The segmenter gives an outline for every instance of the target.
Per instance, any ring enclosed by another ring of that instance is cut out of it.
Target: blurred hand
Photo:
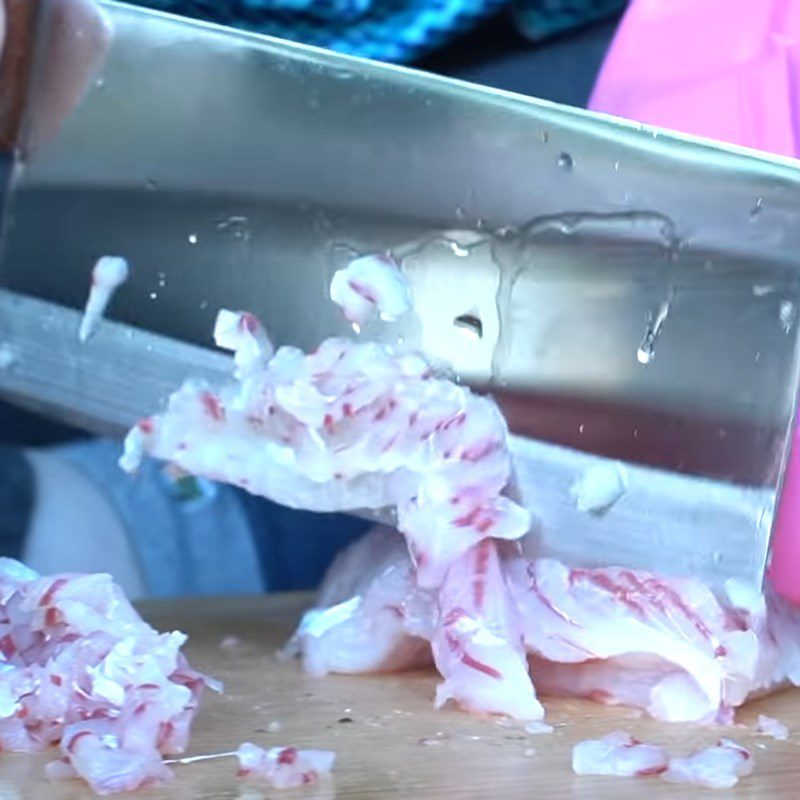
[[[0,148],[28,151],[55,137],[63,121],[80,101],[102,65],[111,40],[110,21],[95,0],[50,0],[45,5],[49,15],[48,24],[42,28],[46,41],[35,41],[33,27],[37,9],[43,5],[39,0],[0,0],[0,52],[2,59],[0,73]],[[38,77],[35,93],[28,99],[24,83],[33,54],[34,41],[42,61],[37,66]],[[25,102],[30,102],[30,107],[25,110],[28,122],[24,135],[26,139],[20,140],[20,127]]]

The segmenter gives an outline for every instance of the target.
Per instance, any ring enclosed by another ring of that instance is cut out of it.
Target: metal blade
[[[587,563],[621,563],[716,579],[733,575],[759,582],[768,556],[769,533],[792,424],[798,378],[797,310],[800,299],[800,171],[796,163],[674,135],[567,108],[108,2],[113,35],[106,59],[87,95],[53,142],[15,164],[5,200],[0,268],[2,334],[16,361],[0,375],[0,389],[17,399],[95,428],[119,428],[152,409],[189,373],[218,370],[225,360],[205,348],[218,307],[248,308],[265,320],[276,342],[311,348],[328,335],[352,335],[327,297],[328,278],[353,253],[390,249],[400,258],[413,287],[417,316],[409,322],[373,327],[365,336],[416,345],[436,361],[449,363],[463,380],[493,391],[510,421],[523,497],[542,519],[546,550]],[[73,333],[97,256],[124,254],[134,270],[109,310],[112,318],[84,348]],[[577,512],[567,491],[591,458],[625,461],[629,491],[603,516]],[[34,30],[41,41],[25,87],[21,125],[0,124],[22,137],[36,124],[54,66],[52,1],[40,0]]]
[[[536,513],[537,553],[561,557],[576,565],[623,564],[678,575],[694,574],[714,584],[731,576],[757,583],[764,569],[771,522],[772,489],[747,487],[619,462],[515,435],[510,441],[523,500]],[[124,433],[135,421],[162,407],[164,400],[183,379],[193,377],[218,385],[229,379],[233,367],[231,357],[108,320],[85,347],[75,348],[81,313],[0,289],[0,341],[4,342],[5,366],[0,372],[0,387],[4,394],[48,414],[68,409],[71,420],[112,435]],[[570,491],[575,483],[590,469],[609,464],[624,472],[626,491],[607,513],[585,513],[577,508]],[[361,512],[379,521],[391,521],[379,511]]]

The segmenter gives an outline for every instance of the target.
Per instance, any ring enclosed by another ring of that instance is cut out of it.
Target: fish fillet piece
[[[529,675],[524,643],[515,609],[506,584],[503,567],[494,542],[486,539],[460,557],[450,568],[438,596],[439,614],[432,641],[435,663],[444,680],[437,689],[436,704],[440,706],[452,699],[465,709],[473,712],[502,714],[522,719],[538,720],[544,717],[544,710],[536,697]]]
[[[788,684],[799,684],[800,611],[774,596],[762,596],[737,583],[716,594],[695,580],[665,578],[644,572],[618,569],[571,569],[551,559],[524,559],[515,545],[485,541],[470,550],[452,565],[440,590],[421,594],[413,582],[413,562],[388,531],[372,533],[346,551],[329,571],[319,606],[339,615],[346,608],[349,628],[330,625],[322,638],[294,640],[308,665],[325,661],[327,671],[354,671],[362,652],[348,653],[355,643],[370,640],[374,624],[386,625],[389,644],[374,649],[369,671],[417,666],[398,646],[409,634],[432,641],[436,664],[445,681],[439,689],[438,700],[454,699],[466,709],[534,719],[542,717],[522,653],[527,652],[533,683],[540,694],[583,696],[597,701],[640,707],[656,718],[673,721],[732,722],[733,710],[749,698]],[[393,608],[416,608],[415,613],[397,614],[390,624],[385,593],[378,604],[366,600],[371,592],[390,591]]]
[[[313,674],[399,671],[431,665],[434,660],[445,680],[437,690],[438,706],[450,700],[474,712],[504,714],[525,719],[542,719],[543,713],[530,681],[524,647],[514,609],[504,583],[501,564],[494,543],[486,539],[459,559],[450,569],[440,592],[423,591],[416,586],[413,566],[401,536],[390,528],[377,527],[341,553],[328,572],[313,608],[307,612],[284,654],[302,656],[305,669]]]
[[[582,696],[605,703],[638,706],[657,719],[679,722],[732,723],[734,709],[750,698],[784,686],[800,684],[800,610],[770,592],[763,596],[735,581],[716,593],[697,580],[669,578],[646,572],[615,568],[571,569],[552,559],[527,560],[515,555],[505,561],[508,584],[517,604],[534,683],[541,694]]]
[[[669,756],[663,748],[642,742],[624,732],[617,731],[609,734],[598,740],[585,740],[575,745],[572,752],[572,769],[577,775],[646,776],[664,773],[668,767]]]
[[[171,774],[161,757],[182,752],[187,745],[190,729],[204,686],[220,686],[190,668],[180,650],[187,638],[181,633],[159,634],[143,621],[108,575],[57,575],[43,578],[14,560],[0,558],[0,746],[3,750],[38,751],[59,743],[62,756],[46,768],[51,779],[82,777],[98,794],[109,794],[167,782]]]
[[[223,334],[238,327],[228,312],[222,312],[216,328],[221,342],[236,349],[239,377],[219,389],[189,381],[171,397],[165,413],[142,420],[128,435],[120,465],[133,471],[145,454],[163,459],[190,473],[226,482],[292,507],[324,512],[396,507],[399,528],[406,537],[415,563],[417,583],[427,588],[440,585],[450,564],[483,538],[516,539],[528,532],[530,513],[503,494],[512,472],[505,421],[493,401],[436,375],[422,357],[371,343],[357,343],[329,338],[310,356],[292,347],[283,347],[262,363],[251,355],[251,339]]]
[[[529,561],[519,558],[508,561],[511,590],[518,606],[535,682],[541,692],[584,696],[610,703],[621,703],[640,707],[656,718],[675,721],[714,721],[724,710],[740,704],[758,685],[757,665],[761,646],[758,630],[739,622],[735,609],[725,607],[710,589],[693,579],[668,579],[649,573],[624,569],[571,569],[552,559]]]
[[[664,780],[673,783],[689,783],[708,788],[730,788],[738,783],[739,778],[751,774],[754,768],[754,761],[750,752],[742,746],[728,739],[721,739],[716,746],[695,753],[685,758],[670,758],[668,769],[662,776]]]
[[[434,599],[431,593],[417,588],[407,549],[402,536],[391,528],[377,527],[339,554],[329,569],[317,596],[315,607],[306,612],[294,637],[285,650],[285,655],[302,655],[305,669],[312,674],[386,672],[432,665],[430,641],[433,627]]]

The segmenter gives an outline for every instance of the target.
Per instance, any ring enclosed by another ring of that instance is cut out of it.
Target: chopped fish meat
[[[114,293],[127,279],[129,274],[128,262],[123,258],[115,256],[103,256],[96,263],[93,269],[89,294],[79,329],[79,338],[81,342],[86,342],[94,333],[109,304]]]
[[[111,794],[166,782],[172,776],[161,757],[182,752],[188,743],[189,732],[204,686],[219,686],[190,668],[180,650],[187,637],[179,633],[159,634],[143,621],[108,575],[57,575],[43,578],[14,560],[0,558],[0,750],[39,751],[58,743],[62,757],[46,767],[50,779],[83,777],[97,794]]]
[[[347,320],[360,328],[373,318],[377,312],[386,321],[398,319],[410,310],[412,306],[409,285],[402,271],[392,257],[387,254],[365,255],[355,259],[345,268],[337,271],[333,276],[330,287],[330,297],[342,310]]]
[[[716,746],[696,752],[685,758],[671,758],[663,748],[641,742],[627,733],[618,731],[607,735],[598,740],[586,740],[575,745],[572,754],[572,768],[575,773],[581,775],[644,776],[661,775],[664,780],[673,783],[689,783],[709,788],[729,788],[735,785],[741,777],[748,775],[753,771],[754,764],[750,751],[730,739],[721,739]]]
[[[709,788],[730,788],[737,784],[739,779],[752,773],[754,765],[751,753],[744,747],[728,739],[721,739],[716,746],[695,753],[685,758],[671,758],[667,770],[662,776],[664,780],[674,783],[689,783]]]
[[[128,435],[120,465],[133,471],[145,453],[161,458],[193,474],[227,482],[291,507],[320,511],[397,508],[398,528],[406,535],[415,562],[417,583],[426,588],[440,586],[449,565],[485,538],[516,539],[527,533],[531,515],[503,493],[512,472],[505,421],[493,401],[435,375],[427,363],[417,355],[395,352],[379,344],[330,339],[309,356],[292,347],[282,347],[260,368],[218,390],[190,381],[171,397],[165,413],[142,420]],[[248,345],[234,336],[223,338],[240,353]],[[222,312],[218,329],[230,330],[229,312]]]
[[[790,733],[789,728],[779,720],[769,716],[763,715],[759,715],[757,723],[757,731],[778,740],[788,740]]]
[[[525,725],[524,731],[530,735],[552,734],[554,730],[553,726],[540,721],[531,721]]]
[[[274,354],[274,348],[267,333],[258,319],[253,314],[246,312],[234,312],[223,309],[218,314],[214,330],[214,339],[218,348],[235,352],[234,360],[237,367],[236,377],[243,379],[264,366]]]
[[[572,767],[574,772],[579,775],[638,776],[649,776],[663,773],[667,770],[669,758],[665,750],[654,745],[643,743],[624,732],[613,732],[598,740],[585,740],[575,745],[572,752]]]
[[[335,761],[335,753],[330,751],[312,750],[299,750],[294,747],[276,747],[266,750],[246,741],[239,747],[236,753],[239,763],[239,776],[257,778],[266,782],[275,789],[284,789],[305,786],[318,782],[321,776],[330,774]]]
[[[615,462],[597,464],[587,469],[571,488],[571,493],[579,511],[598,514],[608,510],[612,506],[624,495],[627,485],[624,469],[621,464]]]

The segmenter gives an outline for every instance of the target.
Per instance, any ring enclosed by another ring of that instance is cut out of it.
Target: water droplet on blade
[[[654,356],[654,350],[652,342],[647,341],[642,343],[637,351],[637,359],[640,364],[645,365],[649,364]]]
[[[779,308],[779,319],[784,331],[786,334],[790,333],[796,318],[796,311],[794,303],[789,300],[781,300]]]
[[[650,321],[642,341],[637,350],[637,360],[640,364],[645,365],[649,364],[655,356],[655,344],[662,331],[665,322],[669,314],[671,305],[671,297],[660,305],[656,313],[650,315]]]
[[[558,162],[558,166],[567,171],[571,171],[573,167],[574,163],[572,156],[567,152],[563,152],[559,155]]]
[[[449,245],[454,255],[461,257],[467,257],[471,254],[469,248],[464,247],[457,242],[451,241]]]

